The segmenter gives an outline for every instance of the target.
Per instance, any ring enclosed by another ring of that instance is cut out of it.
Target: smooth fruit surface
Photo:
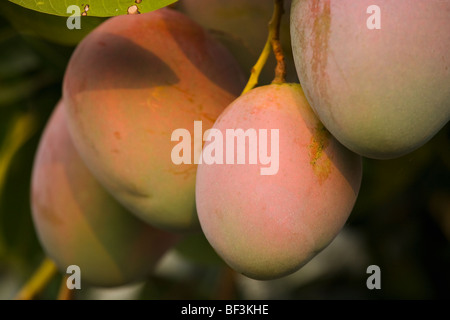
[[[156,226],[172,230],[185,230],[199,227],[195,206],[195,184],[196,164],[175,165],[170,157],[174,144],[171,140],[173,131],[180,128],[189,130],[193,136],[194,121],[201,120],[205,130],[212,126],[215,120],[223,110],[243,89],[244,78],[235,60],[227,50],[201,27],[180,13],[169,9],[161,9],[147,14],[113,17],[93,31],[76,49],[66,71],[63,87],[64,99],[68,114],[69,129],[76,148],[94,175],[122,204],[144,220]]]
[[[329,131],[342,143],[355,152],[368,157],[384,159],[398,157],[416,149],[433,137],[450,119],[450,2],[438,0],[319,0],[293,0],[291,11],[291,34],[294,57],[300,81],[310,104]],[[378,21],[380,29],[372,29]]]
[[[144,223],[122,207],[107,193],[93,177],[78,155],[71,141],[68,131],[63,107],[60,103],[51,118],[42,137],[34,164],[31,193],[33,220],[42,246],[49,257],[53,259],[64,275],[68,266],[75,265],[80,267],[82,280],[95,286],[117,286],[140,280],[149,275],[158,260],[179,239],[176,235],[156,229]]]
[[[299,84],[272,85],[255,88],[233,102],[218,119],[213,128],[220,130],[225,138],[227,129],[257,130],[279,129],[279,169],[275,175],[261,175],[260,168],[268,166],[259,164],[250,164],[249,160],[243,164],[200,164],[197,173],[196,200],[200,223],[208,240],[216,251],[231,267],[249,277],[262,280],[278,278],[297,270],[331,242],[345,223],[354,205],[361,183],[361,158],[344,147],[329,134],[311,110]],[[246,159],[249,159],[249,143],[245,147]],[[206,142],[203,151],[213,142]],[[268,150],[275,150],[271,141]]]

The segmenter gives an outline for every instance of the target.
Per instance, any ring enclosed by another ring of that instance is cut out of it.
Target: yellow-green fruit
[[[263,49],[268,37],[268,28],[274,9],[274,0],[229,0],[225,1],[215,0],[183,0],[176,3],[175,7],[212,32],[213,35],[226,45],[237,59],[244,70],[249,75]],[[290,9],[289,2],[285,2],[285,12],[281,19],[280,39],[284,51],[287,67],[287,77],[288,81],[296,82],[298,81],[292,54],[292,49],[290,45],[289,22],[289,15]],[[272,53],[268,62],[264,68],[259,81],[262,85],[271,83],[274,77],[274,72],[276,63]]]
[[[172,162],[171,153],[175,144],[171,141],[173,131],[182,128],[188,130],[193,137],[194,121],[202,121],[205,130],[211,127],[220,113],[242,91],[245,80],[237,63],[228,51],[201,27],[179,12],[165,8],[144,14],[113,17],[101,25],[86,37],[75,50],[67,68],[63,85],[63,96],[68,114],[69,130],[78,151],[93,174],[124,206],[149,223],[162,228],[179,231],[199,228],[195,205],[195,176],[197,167],[194,163],[177,165]]]
[[[382,159],[399,157],[420,147],[435,135],[450,119],[450,1],[433,0],[293,0],[291,11],[291,33],[294,56],[299,77],[310,104],[329,131],[343,144],[355,152],[367,157]]]
[[[203,163],[199,165],[197,174],[196,195],[197,208],[202,229],[214,249],[235,270],[249,277],[262,280],[275,279],[296,271],[330,243],[343,226],[352,210],[358,194],[362,177],[361,158],[344,147],[325,129],[311,109],[300,86],[296,84],[271,85],[255,88],[234,101],[217,120],[205,145],[203,149]],[[208,160],[209,151],[218,141],[220,134],[223,138],[223,150],[218,144],[214,154],[223,154],[222,164]],[[233,134],[229,129],[242,129],[248,136],[245,147],[236,138],[234,146],[230,148]],[[229,151],[238,151],[230,159],[236,159],[235,165],[228,161]],[[244,164],[236,164],[239,158],[245,154]],[[255,165],[250,162],[252,158],[257,160]]]
[[[54,112],[43,134],[35,160],[32,179],[31,196],[33,218],[38,236],[47,255],[56,262],[61,272],[65,274],[68,266],[75,265],[80,267],[82,281],[97,286],[117,286],[140,280],[149,275],[159,258],[177,242],[179,236],[154,228],[144,223],[126,210],[105,191],[93,177],[78,155],[73,145],[68,132],[64,109],[61,102]]]

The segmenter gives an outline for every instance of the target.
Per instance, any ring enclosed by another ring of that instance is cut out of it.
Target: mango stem
[[[280,31],[281,17],[284,13],[283,4],[283,0],[275,0],[275,11],[280,12],[275,15],[279,18],[275,19],[272,19],[269,25],[269,29],[270,29],[272,33],[271,42],[272,47],[277,63],[275,71],[275,77],[272,83],[276,84],[285,83],[286,71],[285,58],[280,39]]]
[[[275,55],[277,61],[277,65],[275,71],[275,77],[272,83],[284,83],[286,71],[284,59],[284,55],[279,38],[281,18],[284,12],[283,8],[284,0],[274,0],[274,11],[268,27],[269,31],[267,40],[263,49],[256,63],[253,67],[247,84],[242,93],[242,95],[254,88],[258,84],[258,80],[262,70],[266,63],[272,49]]]
[[[15,298],[15,300],[31,300],[43,290],[57,272],[57,268],[54,262],[48,258],[46,258],[39,267],[34,274],[27,283],[23,287]]]

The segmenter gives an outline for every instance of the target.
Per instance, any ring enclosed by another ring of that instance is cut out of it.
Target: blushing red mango
[[[262,175],[260,169],[268,165],[249,163],[249,144],[245,147],[247,163],[243,164],[200,164],[197,171],[196,200],[200,223],[208,240],[216,251],[232,268],[251,278],[263,280],[279,278],[297,270],[331,242],[343,226],[352,210],[358,194],[362,177],[361,157],[349,151],[330,135],[314,114],[298,84],[271,85],[255,88],[239,98],[227,108],[214,125],[225,138],[227,129],[256,129],[279,130],[279,171],[273,175]],[[271,141],[267,150],[276,150]],[[206,141],[203,151],[212,143]],[[224,147],[224,155],[229,151]]]
[[[68,132],[63,106],[59,104],[51,118],[42,137],[34,164],[31,192],[32,212],[36,230],[43,248],[49,257],[54,260],[61,272],[65,274],[68,266],[75,265],[80,266],[82,282],[98,286],[119,286],[143,279],[150,274],[159,258],[177,242],[179,236],[156,229],[144,223],[122,207],[107,193],[93,177],[80,158],[73,145]]]
[[[300,81],[310,104],[329,131],[342,143],[350,149],[366,157],[384,159],[399,157],[420,147],[435,135],[450,119],[450,1],[431,0],[293,0],[291,11],[291,34],[294,57]]]
[[[128,209],[147,222],[162,228],[179,231],[199,228],[195,205],[195,184],[196,164],[174,165],[171,158],[171,151],[174,146],[171,137],[173,131],[180,128],[190,130],[192,137],[194,121],[203,121],[203,128],[208,129],[223,110],[243,89],[245,80],[239,67],[230,53],[201,27],[179,12],[165,8],[152,12],[138,15],[113,17],[98,27],[81,42],[72,56],[64,78],[63,93],[68,116],[69,129],[75,145],[88,167],[105,188]]]

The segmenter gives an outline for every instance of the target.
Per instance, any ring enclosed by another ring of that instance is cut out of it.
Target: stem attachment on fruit
[[[15,300],[31,300],[45,288],[46,286],[57,272],[57,268],[54,262],[47,257],[42,263],[38,269],[28,282],[24,286],[19,293],[15,298]]]
[[[261,54],[258,60],[252,69],[250,77],[248,82],[242,93],[243,94],[254,88],[258,83],[258,79],[261,72],[266,63],[272,49],[275,55],[277,62],[277,66],[275,72],[275,77],[272,83],[281,83],[285,82],[285,73],[286,75],[284,57],[279,38],[279,33],[281,18],[284,12],[283,7],[283,0],[274,0],[274,11],[270,22],[269,23],[269,32],[267,41]]]

